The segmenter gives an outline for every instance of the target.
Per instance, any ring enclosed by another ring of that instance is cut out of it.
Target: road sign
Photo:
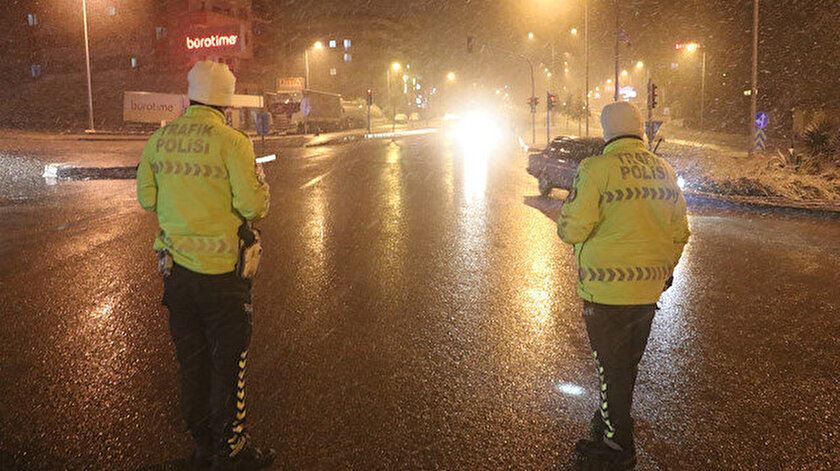
[[[268,112],[263,111],[258,113],[257,112],[255,125],[257,133],[261,136],[269,135],[270,127],[270,116]]]
[[[301,111],[305,117],[309,116],[312,110],[311,104],[308,96],[304,96],[301,100],[299,106]]]
[[[757,129],[755,138],[754,149],[757,151],[766,151],[766,137],[765,132],[761,129]]]
[[[766,129],[769,124],[769,116],[764,112],[758,112],[755,117],[755,124],[757,129],[762,130]]]
[[[656,136],[664,121],[647,121],[645,124],[645,130],[648,140],[648,142],[652,143]]]

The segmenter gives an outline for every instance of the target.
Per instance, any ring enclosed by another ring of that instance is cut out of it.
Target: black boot
[[[270,448],[266,449],[262,449],[252,446],[248,446],[238,453],[235,457],[218,456],[214,459],[213,466],[213,471],[254,471],[266,468],[274,462],[276,455],[276,451]]]
[[[577,442],[575,449],[578,457],[578,465],[580,470],[585,471],[621,471],[634,469],[636,464],[636,459],[635,452],[631,451],[627,451],[617,450],[609,446],[602,440],[595,441],[591,440],[581,440]]]
[[[605,426],[601,417],[600,409],[598,409],[591,420],[589,425],[589,429],[590,439],[593,441],[601,441],[604,436]]]
[[[199,449],[195,449],[193,453],[190,458],[190,463],[191,469],[196,470],[207,470],[211,469],[213,462],[212,454],[210,453],[203,452]]]

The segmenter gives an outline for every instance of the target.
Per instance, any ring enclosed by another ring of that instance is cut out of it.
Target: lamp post
[[[393,90],[391,74],[400,72],[402,68],[401,64],[398,62],[393,62],[387,71],[387,83],[388,93],[391,100],[392,108],[392,135],[395,131],[396,119],[396,99],[394,95]]]
[[[531,96],[529,102],[531,108],[532,134],[532,145],[535,145],[536,141],[536,106],[534,102],[536,101],[535,88],[535,79],[533,62],[529,58],[524,55],[519,55],[519,57],[528,63],[530,73],[531,91]]]
[[[614,94],[614,101],[619,101],[619,92],[620,80],[619,76],[620,72],[620,42],[621,34],[620,25],[619,4],[618,0],[614,0],[613,4],[615,16],[615,29],[614,62],[614,70],[615,76],[614,83],[615,87]]]
[[[305,76],[305,88],[309,89],[311,87],[310,80],[310,71],[309,50],[308,46],[304,51]],[[312,46],[313,49],[318,50],[323,49],[323,43],[320,41],[316,41]]]
[[[753,17],[753,37],[752,60],[751,92],[750,96],[751,100],[751,108],[750,115],[748,120],[750,128],[749,137],[750,135],[749,148],[749,156],[752,157],[754,153],[756,133],[755,117],[757,113],[758,76],[757,72],[758,64],[759,25],[759,0],[754,0]]]
[[[89,118],[89,128],[87,132],[95,133],[94,118],[91,73],[90,51],[89,42],[88,22],[87,11],[87,0],[82,0],[82,7],[84,30],[84,35],[86,59],[87,83]]]
[[[703,130],[704,128],[705,102],[706,76],[706,51],[703,47],[702,55],[701,78],[701,90],[700,113],[700,129]]]
[[[589,138],[590,132],[589,120],[590,118],[589,95],[590,77],[589,78],[590,71],[589,37],[589,0],[584,0],[584,38],[585,60],[585,86],[584,90],[585,102],[585,136]]]
[[[702,51],[701,56],[701,84],[700,109],[699,126],[702,131],[704,128],[705,104],[706,72],[706,48],[701,44],[694,42],[684,44],[677,44],[677,49],[684,49],[687,53],[692,53],[698,50],[698,49]]]

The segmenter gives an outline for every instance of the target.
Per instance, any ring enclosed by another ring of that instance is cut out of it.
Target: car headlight
[[[499,142],[502,129],[496,119],[492,114],[482,111],[476,110],[465,114],[460,120],[456,128],[456,137],[462,146],[469,149],[486,151],[496,146]]]

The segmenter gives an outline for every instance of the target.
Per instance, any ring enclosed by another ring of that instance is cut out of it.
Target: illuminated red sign
[[[235,46],[239,43],[239,35],[232,34],[230,35],[213,35],[202,37],[194,37],[196,38],[187,37],[186,40],[187,49],[191,50],[211,48],[217,48]]]

